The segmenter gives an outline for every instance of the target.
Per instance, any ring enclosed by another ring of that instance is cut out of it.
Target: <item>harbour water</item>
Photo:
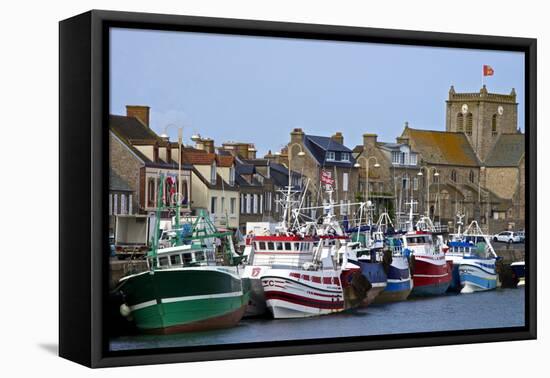
[[[406,301],[381,305],[372,305],[367,308],[321,317],[300,319],[244,319],[235,327],[228,329],[203,332],[168,335],[137,335],[112,338],[110,342],[110,350],[127,350],[243,343],[339,337],[379,335],[424,332],[497,328],[525,326],[525,292],[523,288],[516,289],[502,289],[471,294],[448,294],[440,297],[411,299]]]

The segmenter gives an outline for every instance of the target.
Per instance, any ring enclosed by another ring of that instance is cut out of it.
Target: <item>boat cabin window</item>
[[[274,250],[274,243],[272,242],[268,242],[267,245],[267,249],[270,250]]]
[[[407,242],[410,244],[421,244],[430,243],[431,241],[430,237],[427,235],[420,235],[422,236],[417,236],[407,237]]]
[[[187,253],[182,255],[184,263],[185,264],[191,263],[192,261],[192,257],[191,253]]]
[[[174,255],[170,256],[170,261],[171,265],[182,265],[181,258],[181,256],[179,255]]]
[[[167,256],[163,256],[158,258],[158,262],[159,266],[167,266],[169,265],[169,261]]]
[[[283,243],[281,242],[276,242],[276,248],[278,251],[283,250]]]
[[[265,250],[266,248],[266,243],[264,242],[260,242],[257,244],[259,244],[257,249],[261,250]]]
[[[284,243],[285,245],[285,250],[288,251],[292,251],[292,244],[290,242],[286,242]]]
[[[204,261],[205,258],[204,253],[205,252],[200,251],[195,253],[195,261]]]

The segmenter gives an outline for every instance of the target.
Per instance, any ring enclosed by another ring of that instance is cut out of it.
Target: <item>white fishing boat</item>
[[[317,239],[314,249],[313,259],[311,263],[305,264],[300,268],[282,268],[273,267],[264,272],[261,279],[267,305],[274,318],[292,318],[318,316],[339,312],[361,305],[364,301],[370,288],[370,284],[362,272],[354,251],[350,246],[349,239],[335,218],[333,210],[335,206],[332,197],[332,190],[326,190],[329,198],[324,208],[325,212],[322,224],[317,226],[317,222],[305,221],[300,222],[299,210],[308,210],[312,208],[298,209],[294,211],[294,223],[293,227],[303,234],[308,228],[312,231],[311,235]]]
[[[472,221],[463,233],[460,232],[461,218],[459,215],[459,233],[451,235],[451,239],[447,244],[449,248],[446,254],[447,260],[452,260],[457,267],[453,272],[453,281],[461,293],[470,293],[495,289],[498,285],[498,275],[496,269],[496,262],[498,258],[490,242],[490,237],[484,234],[476,221]]]

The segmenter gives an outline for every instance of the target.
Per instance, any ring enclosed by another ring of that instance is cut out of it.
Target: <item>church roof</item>
[[[413,129],[407,127],[403,133],[403,136],[408,136],[415,151],[419,153],[424,161],[428,163],[467,166],[478,166],[480,165],[476,155],[466,137],[463,133],[437,131]]]
[[[489,167],[517,167],[519,164],[521,159],[524,155],[525,149],[525,139],[524,134],[519,133],[515,134],[501,134],[498,138],[493,148],[485,161],[485,165]]]

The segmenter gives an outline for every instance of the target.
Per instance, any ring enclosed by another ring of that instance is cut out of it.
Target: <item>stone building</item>
[[[307,181],[308,187],[306,197],[306,207],[321,205],[327,198],[325,192],[325,186],[321,184],[321,176],[323,172],[331,177],[334,181],[333,188],[333,201],[342,206],[335,209],[336,214],[344,215],[351,214],[354,210],[348,205],[358,200],[358,169],[354,167],[355,161],[351,150],[344,145],[344,138],[341,132],[337,132],[331,137],[309,135],[299,128],[295,128],[290,135],[290,141],[277,157],[277,161],[293,171],[300,172]]]
[[[176,185],[179,192],[179,177],[181,177],[181,206],[182,214],[189,213],[191,209],[191,166],[182,163],[181,174],[179,169],[178,152],[177,146],[165,139],[158,136],[149,126],[149,108],[145,106],[128,106],[126,116],[111,115],[109,119],[109,143],[110,165],[111,170],[126,183],[131,191],[135,193],[129,203],[136,213],[144,214],[153,211],[156,207],[158,196],[162,195],[168,202],[169,195],[165,193],[159,194],[158,189],[159,178],[161,173],[167,176],[177,177]],[[168,217],[169,213],[162,215]]]
[[[454,228],[455,213],[460,212],[466,215],[465,222],[476,218],[488,232],[497,232],[503,229],[515,229],[524,227],[525,201],[524,150],[525,140],[524,135],[518,130],[516,93],[514,89],[508,94],[490,93],[484,85],[479,92],[467,93],[458,93],[451,86],[446,104],[446,132],[413,129],[406,126],[401,136],[402,141],[407,139],[412,148],[420,154],[420,165],[424,167],[422,179],[425,186],[429,181],[430,189],[430,196],[420,199],[419,204],[422,212],[429,212],[431,216]]]
[[[137,209],[134,206],[134,192],[126,182],[115,172],[110,167],[109,172],[109,183],[108,206],[109,223],[110,235],[112,235],[115,227],[115,216],[120,215],[133,215]]]

